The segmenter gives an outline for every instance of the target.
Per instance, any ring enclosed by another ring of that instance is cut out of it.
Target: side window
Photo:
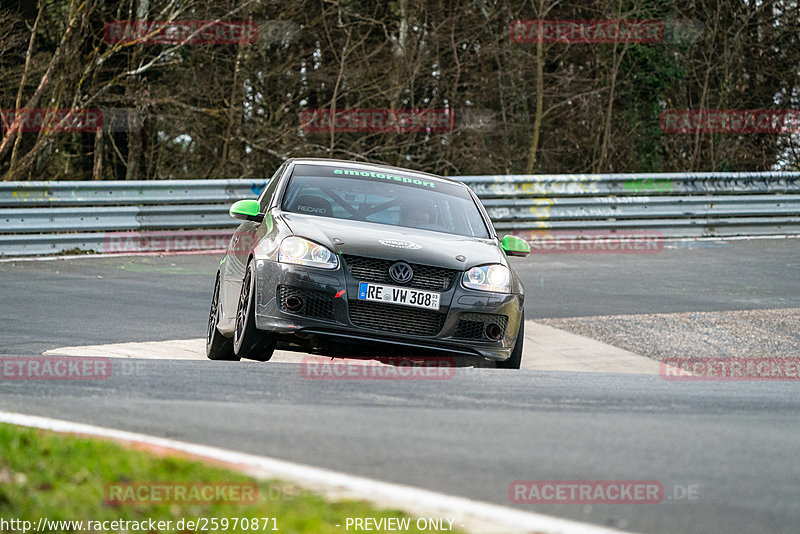
[[[280,177],[285,169],[287,164],[285,162],[273,175],[268,182],[266,186],[262,191],[258,199],[260,206],[262,212],[266,211],[269,203],[276,189],[279,177]]]

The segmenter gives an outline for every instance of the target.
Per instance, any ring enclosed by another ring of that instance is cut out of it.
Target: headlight
[[[464,287],[471,289],[503,293],[510,293],[511,289],[510,282],[511,278],[509,269],[502,265],[495,264],[475,267],[474,267],[465,272],[462,279],[462,283]]]
[[[299,237],[291,236],[284,239],[281,244],[279,250],[279,261],[283,263],[289,263],[322,268],[327,269],[333,269],[337,268],[339,263],[337,256],[325,247]]]

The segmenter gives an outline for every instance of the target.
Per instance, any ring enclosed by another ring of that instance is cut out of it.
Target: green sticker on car
[[[364,171],[348,169],[334,169],[332,173],[339,175],[343,175],[367,177],[382,179],[391,180],[407,184],[416,185],[423,187],[430,187],[431,189],[435,189],[435,184],[434,182],[400,176],[386,173],[382,173],[371,171]]]

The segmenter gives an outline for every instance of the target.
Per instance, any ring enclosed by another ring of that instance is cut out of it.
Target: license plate
[[[422,308],[439,311],[440,306],[440,294],[435,292],[417,290],[409,288],[360,282],[358,300],[374,301]]]

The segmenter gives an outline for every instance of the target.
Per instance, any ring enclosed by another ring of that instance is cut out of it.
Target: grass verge
[[[328,501],[313,493],[280,481],[256,481],[238,472],[175,456],[157,456],[144,451],[127,448],[113,442],[59,434],[0,423],[0,520],[29,520],[35,529],[41,517],[51,521],[84,521],[81,528],[52,525],[37,532],[144,532],[195,532],[203,530],[200,523],[189,529],[186,521],[206,518],[206,532],[273,532],[292,533],[346,533],[346,518],[407,519],[409,527],[402,532],[429,532],[417,529],[416,519],[396,510],[379,509],[360,501]],[[165,500],[165,488],[172,488],[173,495],[178,487],[202,489],[208,487],[247,488],[257,488],[251,503],[206,499],[202,493],[194,493],[202,502],[175,499]],[[94,522],[115,521],[170,521],[170,528],[133,528],[129,522],[124,528],[104,529]],[[0,526],[0,531],[22,531],[18,522],[16,529],[13,525]],[[123,502],[112,502],[113,495],[123,495]],[[217,528],[213,528],[212,518],[217,520]],[[258,528],[252,528],[254,518]],[[178,527],[183,518],[183,528]]]

